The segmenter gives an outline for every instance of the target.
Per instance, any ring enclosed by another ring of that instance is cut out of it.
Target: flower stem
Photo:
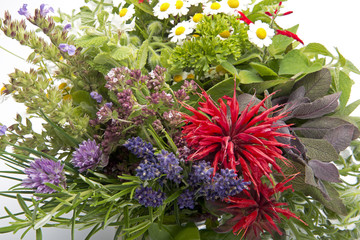
[[[0,47],[0,48],[9,53],[25,61],[26,61],[24,58],[8,50],[1,46]]]

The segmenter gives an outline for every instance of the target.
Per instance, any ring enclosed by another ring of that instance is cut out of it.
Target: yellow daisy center
[[[68,95],[63,96],[63,100],[67,101],[72,99],[72,96],[70,94],[66,94]]]
[[[229,38],[231,34],[230,33],[228,30],[226,30],[218,34],[223,38]]]
[[[175,3],[176,9],[181,9],[183,6],[183,1],[178,0],[177,2],[176,0],[176,5]]]
[[[5,90],[7,89],[5,88],[7,87],[3,86],[0,91],[0,95],[2,95]]]
[[[62,83],[57,87],[61,90],[64,89],[67,85],[67,83]]]
[[[193,17],[193,21],[196,23],[200,22],[203,17],[203,14],[199,13],[195,14]]]
[[[196,38],[201,36],[197,34],[193,34],[192,36]]]
[[[185,27],[181,26],[179,27],[175,30],[175,35],[180,35],[184,33],[185,31]]]
[[[174,81],[177,82],[179,82],[183,80],[182,75],[175,75],[174,77]]]
[[[160,10],[160,11],[164,12],[165,11],[170,7],[170,3],[163,3],[162,5],[161,3]]]
[[[217,2],[213,2],[215,3],[212,3],[210,7],[212,10],[216,10],[220,9],[221,5]]]
[[[122,8],[124,9],[121,9],[119,13],[120,17],[123,17],[127,14],[128,10],[127,8]]]
[[[266,30],[263,28],[259,28],[256,30],[256,34],[259,39],[265,39],[267,35]]]
[[[187,79],[194,79],[195,78],[194,74],[190,73],[189,75],[188,73]]]
[[[239,1],[237,0],[228,0],[227,2],[229,6],[229,7],[234,8],[240,7],[239,6]]]

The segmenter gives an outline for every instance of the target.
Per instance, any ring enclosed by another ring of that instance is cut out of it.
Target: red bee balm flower
[[[282,173],[281,169],[276,162],[276,158],[281,160],[287,163],[279,147],[290,147],[279,142],[274,137],[290,137],[290,135],[278,132],[278,129],[285,126],[275,123],[284,117],[283,113],[277,116],[271,117],[271,115],[278,106],[267,109],[264,104],[268,96],[258,104],[251,106],[252,102],[249,103],[243,111],[239,114],[240,110],[238,101],[236,99],[236,93],[234,89],[233,98],[225,96],[218,100],[220,104],[219,106],[215,103],[205,91],[201,92],[206,101],[199,103],[200,107],[197,110],[185,104],[185,108],[192,112],[193,116],[183,114],[187,124],[183,127],[183,136],[186,139],[188,146],[195,152],[188,157],[189,160],[198,160],[210,157],[215,172],[219,167],[235,169],[235,172],[241,171],[245,181],[252,181],[256,188],[261,182],[260,178],[265,174],[271,181],[270,174],[272,171],[269,164],[278,172]],[[266,109],[260,112],[260,108]],[[223,99],[227,101],[225,105]]]
[[[231,197],[225,200],[231,204],[221,211],[231,213],[235,217],[228,220],[227,225],[233,225],[233,232],[235,233],[242,234],[242,237],[246,237],[249,239],[258,239],[260,233],[265,230],[272,234],[273,230],[282,235],[282,233],[275,223],[281,220],[279,214],[281,214],[287,218],[293,217],[301,221],[305,224],[302,220],[289,210],[280,207],[288,205],[284,203],[277,202],[273,195],[278,192],[282,192],[292,187],[290,186],[284,186],[287,182],[293,179],[293,177],[277,184],[274,188],[270,188],[266,185],[262,184],[259,186],[261,194],[260,195],[254,190],[243,190],[241,194],[237,196]]]

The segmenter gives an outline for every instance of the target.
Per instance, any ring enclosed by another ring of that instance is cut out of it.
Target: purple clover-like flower
[[[63,27],[63,31],[66,32],[70,30],[71,30],[72,26],[69,22],[68,24],[67,24]]]
[[[189,190],[190,189],[187,189],[178,197],[177,202],[177,203],[180,209],[186,208],[193,209],[194,209],[195,205],[195,200],[194,202],[195,194],[194,192]]]
[[[156,191],[154,190],[150,187],[140,187],[135,191],[135,195],[134,198],[137,199],[140,204],[146,207],[157,207],[162,205],[166,197],[164,193],[160,190]]]
[[[7,131],[7,127],[5,125],[1,125],[0,128],[0,136],[3,135],[5,135],[6,131]]]
[[[76,48],[75,46],[66,44],[67,43],[61,43],[63,44],[59,44],[59,49],[64,52],[66,52],[71,56],[73,56],[75,54]]]
[[[162,150],[161,153],[157,154],[156,157],[158,161],[161,168],[161,172],[165,174],[166,174],[166,178],[173,181],[178,184],[181,182],[182,177],[181,173],[183,169],[179,165],[179,161],[174,154],[175,153],[170,153],[166,150]]]
[[[66,179],[65,174],[63,170],[64,166],[60,161],[56,162],[45,158],[41,158],[37,159],[30,163],[30,167],[25,169],[24,171],[27,175],[27,178],[23,180],[22,184],[25,188],[29,188],[36,189],[36,193],[53,193],[57,191],[45,185],[45,183],[50,183],[59,186],[66,187]]]
[[[23,5],[18,11],[19,14],[25,16],[26,18],[30,18],[30,14],[27,9],[27,4],[23,4]]]
[[[90,93],[90,95],[93,99],[97,101],[97,103],[101,103],[103,98],[102,95],[94,91]]]
[[[40,7],[40,14],[43,18],[44,17],[50,12],[54,12],[54,9],[50,6],[47,4],[41,4]]]
[[[76,150],[73,155],[73,157],[71,161],[74,166],[78,168],[79,168],[79,172],[83,172],[89,169],[93,169],[99,165],[102,159],[102,151],[101,151],[99,146],[96,144],[95,140],[90,140],[85,141],[82,142]]]

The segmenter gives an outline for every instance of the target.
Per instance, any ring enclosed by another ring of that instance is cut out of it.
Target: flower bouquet
[[[358,118],[349,116],[360,102],[348,103],[352,84],[349,72],[360,73],[358,69],[338,52],[336,57],[320,43],[305,43],[296,33],[298,26],[283,30],[276,20],[292,13],[283,11],[281,0],[248,1],[170,0],[139,1],[135,0],[87,0],[83,7],[71,15],[61,12],[50,15],[55,10],[45,3],[30,13],[27,4],[18,7],[22,20],[15,20],[7,11],[0,22],[0,28],[5,35],[33,49],[27,60],[36,67],[27,72],[17,69],[10,75],[10,82],[1,88],[1,97],[10,96],[27,107],[28,117],[17,115],[16,124],[0,127],[0,158],[11,170],[1,172],[1,176],[19,181],[11,189],[0,194],[18,201],[22,211],[17,213],[5,207],[10,224],[0,228],[0,233],[35,230],[37,239],[41,239],[43,227],[67,227],[73,240],[75,229],[90,229],[87,240],[103,228],[116,228],[114,239],[207,239],[359,239],[359,145]],[[31,118],[42,118],[42,132],[33,131]],[[348,181],[346,176],[356,176],[356,181]],[[26,29],[28,25],[36,26],[36,31]]]

